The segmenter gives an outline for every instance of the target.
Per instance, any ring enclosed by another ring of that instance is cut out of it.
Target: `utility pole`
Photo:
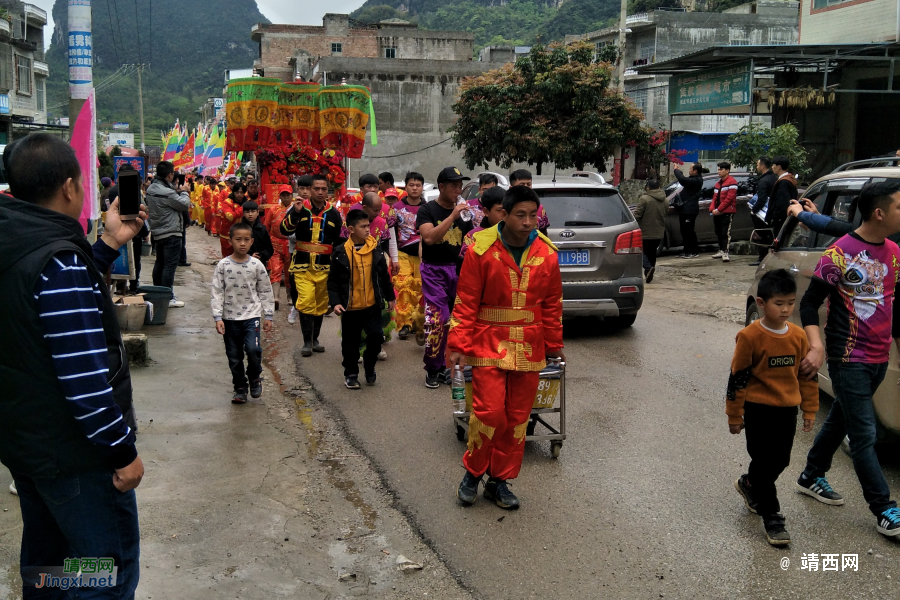
[[[92,26],[91,5],[89,0],[68,0],[68,66],[69,88],[69,133],[71,137],[76,122],[83,105],[93,89],[92,66]]]
[[[146,153],[144,137],[144,115],[142,89],[142,72],[144,65],[138,65],[137,75],[139,100],[139,118],[141,142],[141,151]]]
[[[627,7],[627,0],[621,0],[620,7],[620,14],[618,36],[618,56],[617,67],[618,91],[624,95],[625,89],[625,66],[626,46],[627,42],[626,35]],[[615,154],[618,158],[618,172],[614,174],[614,178],[620,185],[624,180],[625,166],[624,151],[624,147],[618,147]],[[615,156],[614,158],[614,171],[615,169]]]

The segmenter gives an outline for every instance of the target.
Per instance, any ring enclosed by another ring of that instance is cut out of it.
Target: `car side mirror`
[[[769,229],[757,229],[752,232],[750,239],[750,243],[759,246],[770,248],[775,245],[775,238],[773,230]]]

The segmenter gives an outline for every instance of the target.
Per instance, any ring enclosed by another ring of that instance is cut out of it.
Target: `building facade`
[[[47,22],[47,13],[39,7],[27,3],[5,1],[0,3],[0,144],[6,144],[16,137],[23,135],[36,124],[47,124],[46,81],[49,75],[48,65],[44,60],[44,28]]]
[[[900,41],[900,4],[895,0],[801,0],[800,35],[799,44],[866,43],[892,42]]]

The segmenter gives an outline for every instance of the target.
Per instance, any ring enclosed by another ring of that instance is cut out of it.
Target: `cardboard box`
[[[112,300],[114,304],[130,305],[133,304],[141,304],[145,303],[145,299],[143,293],[131,296],[113,296]]]

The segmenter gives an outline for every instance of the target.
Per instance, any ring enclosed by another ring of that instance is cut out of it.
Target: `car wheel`
[[[617,317],[612,317],[606,318],[606,322],[616,328],[620,329],[624,329],[630,327],[634,324],[636,320],[637,314],[624,315],[621,315]]]
[[[745,322],[745,326],[748,326],[754,322],[760,319],[759,306],[754,302],[747,309]]]

